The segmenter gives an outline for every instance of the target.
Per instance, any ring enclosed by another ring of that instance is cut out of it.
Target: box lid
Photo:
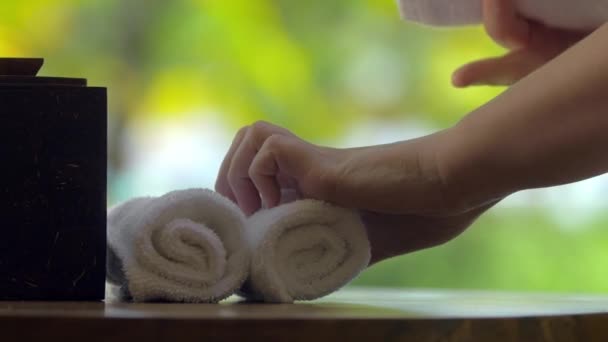
[[[86,87],[87,83],[86,79],[78,78],[48,77],[41,77],[36,75],[44,63],[44,59],[40,58],[0,58],[0,87],[21,87],[42,86],[53,87],[57,86],[78,87]]]

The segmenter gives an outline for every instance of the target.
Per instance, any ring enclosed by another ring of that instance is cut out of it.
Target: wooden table
[[[348,289],[311,303],[300,303],[293,305],[259,304],[243,303],[234,298],[218,305],[208,304],[176,304],[156,303],[142,304],[111,302],[105,303],[77,302],[0,302],[0,341],[50,340],[73,341],[134,341],[138,342],[161,341],[207,341],[261,338],[270,340],[319,342],[323,340],[344,341],[352,340],[477,341],[608,341],[608,296],[527,294],[469,291]]]

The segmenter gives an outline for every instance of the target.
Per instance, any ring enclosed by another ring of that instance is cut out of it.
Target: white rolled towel
[[[608,1],[603,0],[511,0],[515,2],[515,7],[522,16],[545,24],[549,26],[557,27],[566,29],[587,30],[596,28],[608,21]],[[477,24],[482,21],[482,11],[481,0],[397,0],[403,17],[408,20],[430,25],[443,26],[451,26]]]
[[[297,201],[266,210],[261,210],[249,218],[245,232],[252,254],[251,268],[249,277],[241,292],[247,298],[269,302],[289,303],[295,300],[310,300],[321,297],[337,290],[352,280],[368,265],[370,258],[370,246],[365,228],[359,216],[355,211],[337,207],[318,201],[308,199]]]
[[[135,198],[108,210],[108,254],[107,273],[109,282],[121,287],[123,297],[128,296],[137,301],[216,302],[234,293],[243,283],[249,270],[249,251],[243,237],[245,218],[241,210],[229,200],[214,192],[206,189],[191,189],[171,192],[160,197]]]

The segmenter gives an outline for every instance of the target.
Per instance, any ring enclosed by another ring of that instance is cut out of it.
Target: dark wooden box
[[[86,87],[86,80],[17,76],[0,76],[0,207],[0,300],[100,300],[104,298],[105,282],[107,129],[106,88]]]

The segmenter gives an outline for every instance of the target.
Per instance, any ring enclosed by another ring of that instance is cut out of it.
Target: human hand
[[[514,0],[482,0],[484,27],[489,36],[497,43],[510,50],[507,54],[500,57],[484,59],[467,64],[461,67],[453,73],[452,80],[453,84],[458,87],[466,87],[472,85],[511,85],[554,58],[590,33],[557,29],[548,27],[542,24],[524,19],[517,14],[513,4]]]
[[[241,128],[236,135],[223,161],[218,174],[215,187],[217,191],[239,205],[244,212],[249,215],[260,209],[262,206],[273,207],[280,203],[284,192],[294,193],[298,196],[319,199],[327,199],[335,181],[336,165],[340,162],[336,150],[313,145],[304,141],[285,129],[265,122],[260,121],[251,125]]]
[[[339,206],[390,214],[441,215],[456,211],[465,211],[469,208],[460,208],[458,199],[451,198],[442,177],[440,150],[446,131],[417,139],[392,144],[359,148],[339,149],[317,146],[304,141],[285,129],[262,121],[239,130],[222,164],[216,181],[216,190],[236,202],[243,211],[249,215],[261,208],[263,203],[270,208],[280,203],[282,189],[294,189],[301,197],[322,200]]]
[[[393,144],[350,149],[336,149],[317,146],[304,141],[285,129],[262,121],[239,130],[220,169],[216,184],[216,190],[236,202],[246,214],[251,214],[259,209],[264,203],[270,207],[277,205],[286,189],[296,190],[300,197],[322,200],[344,207],[358,209],[366,226],[372,247],[372,259],[373,263],[401,254],[438,245],[451,240],[472,224],[477,217],[492,205],[484,205],[477,208],[463,208],[460,201],[449,195],[446,184],[441,179],[440,146],[446,145],[444,132],[417,139]]]

